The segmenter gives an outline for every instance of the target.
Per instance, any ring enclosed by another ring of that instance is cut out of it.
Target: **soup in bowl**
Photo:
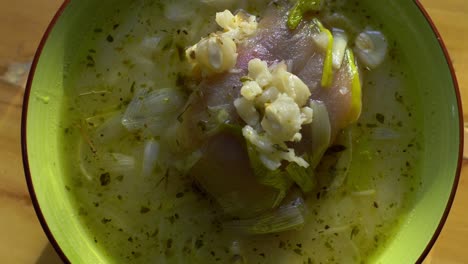
[[[422,261],[439,233],[452,202],[458,180],[462,142],[460,100],[453,70],[443,45],[418,3],[410,1],[317,1],[223,1],[219,0],[173,1],[142,0],[138,1],[66,1],[54,19],[38,51],[26,92],[22,127],[25,170],[31,195],[40,220],[51,241],[66,262],[83,263],[406,263]]]

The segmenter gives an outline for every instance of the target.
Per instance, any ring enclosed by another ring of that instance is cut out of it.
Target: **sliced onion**
[[[251,234],[264,234],[281,232],[295,229],[299,229],[304,225],[305,219],[305,215],[304,202],[302,198],[297,198],[293,203],[282,206],[272,211],[265,213],[253,218],[247,219],[235,220],[225,223],[224,227],[229,230],[242,233]]]
[[[161,135],[165,130],[169,123],[175,119],[178,111],[182,107],[185,102],[185,95],[179,90],[172,88],[165,88],[150,92],[148,89],[142,89],[137,92],[127,108],[122,118],[122,123],[129,131],[146,130],[152,133],[152,135],[157,136]]]
[[[122,124],[130,131],[134,131],[142,128],[145,122],[149,117],[149,115],[142,113],[144,104],[143,102],[145,97],[148,93],[148,89],[142,89],[137,92],[132,100],[128,106],[122,118]]]
[[[332,235],[341,233],[349,230],[350,229],[350,225],[342,225],[344,226],[339,226],[333,227],[333,226],[326,229],[324,229],[318,232],[324,235]]]
[[[340,69],[344,58],[346,47],[347,49],[348,38],[346,34],[343,30],[339,29],[333,29],[333,36],[334,42],[333,40],[332,57],[332,61],[333,67],[335,70]]]
[[[105,153],[102,157],[102,164],[101,164],[107,171],[117,173],[126,173],[134,171],[135,167],[135,158],[121,153]]]
[[[152,174],[153,171],[156,166],[156,164],[159,154],[160,147],[159,143],[153,140],[150,140],[145,143],[144,152],[144,154],[141,174],[143,178],[148,177]]]
[[[370,69],[374,69],[382,63],[386,56],[388,45],[385,36],[381,32],[372,30],[367,30],[357,35],[355,42],[355,52],[361,63]]]
[[[98,143],[108,143],[114,140],[116,140],[128,133],[125,128],[122,124],[121,121],[122,115],[121,113],[117,113],[110,117],[100,125],[97,128],[94,134],[94,137]]]
[[[176,113],[185,102],[185,98],[184,94],[180,91],[176,89],[172,88],[164,88],[162,89],[156,90],[148,94],[144,101],[144,106],[148,108],[149,113],[153,115],[162,115],[170,113]]]

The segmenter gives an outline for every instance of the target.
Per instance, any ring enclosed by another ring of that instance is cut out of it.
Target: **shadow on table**
[[[42,251],[40,256],[36,262],[36,264],[62,264],[64,263],[60,258],[50,243],[48,243],[46,247]]]

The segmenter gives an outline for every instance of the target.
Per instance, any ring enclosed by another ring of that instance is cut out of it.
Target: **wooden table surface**
[[[46,238],[37,219],[28,194],[24,177],[20,148],[20,124],[22,100],[26,76],[36,48],[47,25],[62,2],[58,0],[18,0],[12,1],[0,0],[0,164],[0,263],[29,263],[46,264],[61,263]],[[458,77],[463,103],[465,107],[464,117],[468,117],[468,0],[421,0],[437,26],[450,52]],[[468,185],[468,162],[463,167],[460,182],[451,213],[439,238],[425,262],[427,264],[437,264],[468,263]]]

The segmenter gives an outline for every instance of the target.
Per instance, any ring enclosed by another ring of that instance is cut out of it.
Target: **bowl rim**
[[[33,186],[28,157],[27,138],[27,116],[32,84],[39,59],[45,46],[50,34],[65,10],[71,2],[71,0],[64,0],[64,1],[54,15],[42,37],[34,56],[25,89],[22,107],[21,126],[21,143],[22,159],[27,186],[32,202],[35,211],[43,230],[51,244],[61,259],[65,263],[71,263],[53,235],[43,214]],[[453,202],[455,198],[463,161],[464,129],[462,104],[459,86],[452,61],[447,48],[434,22],[420,1],[421,0],[413,0],[413,1],[424,17],[431,28],[441,48],[450,71],[457,102],[459,121],[459,149],[457,167],[450,195],[443,214],[435,231],[430,240],[415,263],[422,263],[431,250],[442,230],[450,212]]]

